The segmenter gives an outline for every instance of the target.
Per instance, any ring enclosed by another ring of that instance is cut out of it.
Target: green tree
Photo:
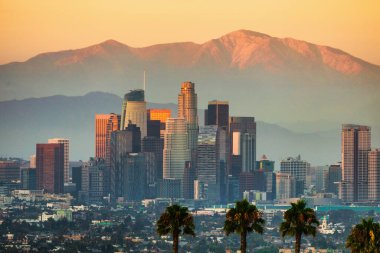
[[[380,223],[374,223],[372,218],[366,219],[362,219],[361,223],[356,225],[352,229],[346,241],[346,248],[350,248],[351,252],[356,253],[362,252],[367,253],[380,253]]]
[[[164,213],[162,213],[157,223],[157,232],[160,236],[165,235],[171,234],[173,239],[173,252],[178,253],[179,236],[186,234],[190,235],[195,236],[195,232],[194,231],[195,227],[192,215],[189,212],[187,207],[183,207],[175,204],[167,207]]]
[[[295,237],[295,253],[299,253],[301,246],[301,239],[303,234],[307,236],[310,235],[315,236],[317,232],[317,227],[319,224],[314,210],[310,208],[306,208],[307,204],[305,200],[301,199],[295,203],[291,203],[291,208],[286,211],[284,215],[284,220],[280,225],[280,232],[282,237],[289,236]]]
[[[226,219],[224,225],[224,230],[227,236],[232,233],[236,233],[240,234],[240,249],[242,253],[246,253],[247,243],[246,237],[248,233],[250,233],[254,231],[260,234],[262,234],[264,230],[265,221],[262,217],[262,213],[258,210],[256,206],[251,204],[245,199],[244,200],[236,202],[235,207],[229,210],[226,215]]]

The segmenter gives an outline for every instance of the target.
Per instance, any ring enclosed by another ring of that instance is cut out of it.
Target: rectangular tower
[[[371,151],[370,151],[368,155],[368,199],[369,201],[373,201],[379,203],[380,201],[380,149],[375,149]]]
[[[69,163],[69,140],[64,138],[51,138],[53,139],[48,139],[48,143],[60,143],[64,144],[64,183],[68,183],[70,181],[69,176],[69,168],[70,170]]]
[[[342,165],[342,190],[340,194],[344,202],[366,202],[368,199],[368,153],[371,148],[371,127],[366,126],[346,124],[342,126],[342,141],[341,145]]]
[[[37,189],[39,190],[43,189],[50,193],[64,193],[64,143],[51,143],[49,144],[36,144],[36,169]]]

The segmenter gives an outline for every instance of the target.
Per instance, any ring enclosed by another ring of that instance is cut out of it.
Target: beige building
[[[379,202],[380,200],[380,149],[375,149],[371,151],[370,151],[368,155],[368,200],[371,201]]]
[[[345,202],[364,202],[368,201],[368,153],[371,148],[371,128],[367,126],[345,124],[342,126],[341,145],[342,167],[342,181],[340,185],[340,198]]]

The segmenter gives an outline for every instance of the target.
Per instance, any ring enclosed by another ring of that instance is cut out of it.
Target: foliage
[[[183,207],[179,205],[174,204],[166,208],[165,212],[161,214],[160,218],[157,222],[157,232],[160,236],[165,235],[171,234],[173,238],[173,251],[178,253],[178,244],[179,236],[186,234],[190,235],[195,236],[195,232],[194,231],[195,227],[193,217],[189,212],[187,207]]]
[[[315,237],[319,223],[317,219],[315,211],[310,208],[306,208],[307,204],[305,200],[301,199],[295,203],[291,203],[291,208],[287,210],[284,214],[284,222],[281,223],[280,228],[280,232],[282,237],[289,236],[294,236],[296,241],[295,244],[295,253],[299,253],[301,245],[301,239],[302,235],[307,235],[305,236],[311,235]]]
[[[262,213],[258,210],[256,206],[251,204],[245,199],[244,200],[236,202],[235,207],[229,210],[226,215],[226,219],[224,225],[224,230],[227,236],[232,233],[236,233],[240,234],[241,240],[241,244],[240,249],[242,253],[246,253],[246,238],[248,233],[255,232],[262,234],[264,230],[265,221],[262,218]]]
[[[361,223],[356,225],[351,231],[346,241],[346,247],[351,249],[351,252],[355,253],[359,252],[370,253],[380,253],[380,224],[373,222],[372,218],[367,219],[362,219]]]

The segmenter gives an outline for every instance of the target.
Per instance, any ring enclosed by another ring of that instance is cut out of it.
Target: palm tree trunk
[[[241,234],[241,239],[240,237],[241,241],[241,248],[240,246],[241,253],[246,253],[247,242],[246,241],[247,232],[245,231],[244,230]]]
[[[300,253],[301,243],[301,238],[302,234],[298,233],[297,233],[295,237],[295,253]]]
[[[178,253],[179,236],[179,234],[177,233],[173,233],[173,251],[174,253]]]

